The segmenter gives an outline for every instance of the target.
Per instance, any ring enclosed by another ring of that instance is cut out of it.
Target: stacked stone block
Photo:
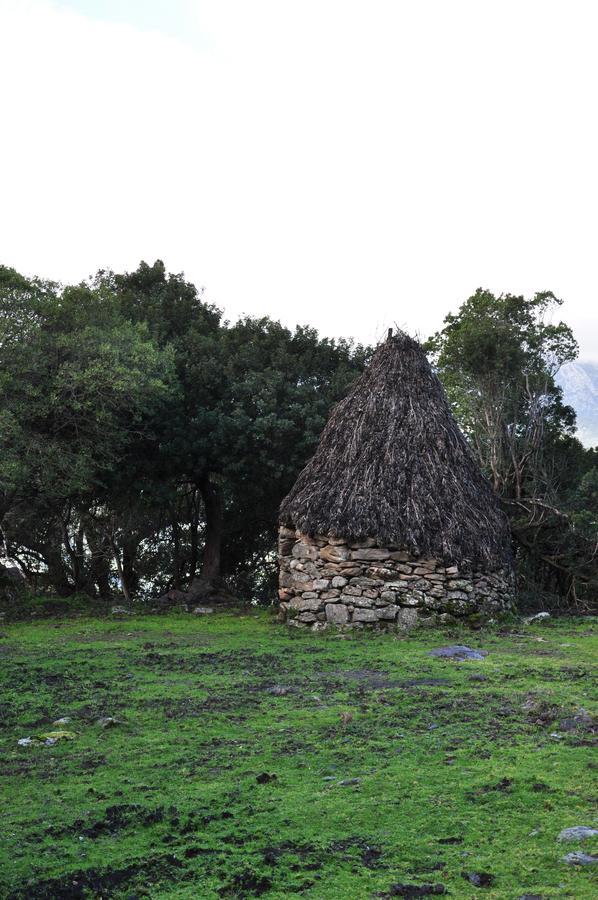
[[[373,539],[350,541],[337,537],[309,536],[282,526],[279,531],[279,553],[280,567],[279,590],[280,608],[284,618],[295,626],[319,628],[326,623],[346,627],[362,627],[367,626],[408,628],[423,620],[445,623],[461,619],[492,618],[509,608],[513,600],[513,583],[511,572],[467,572],[436,559],[415,557],[397,547],[382,547]]]

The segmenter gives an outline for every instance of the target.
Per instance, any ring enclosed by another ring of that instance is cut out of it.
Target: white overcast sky
[[[584,359],[598,360],[598,27],[597,0],[133,0],[0,0],[0,261],[26,273],[79,282],[99,268],[130,269],[160,256],[171,271],[183,271],[233,318],[242,313],[267,314],[288,324],[312,323],[324,334],[375,341],[394,323],[424,337],[479,286],[526,294],[549,288],[566,301],[561,316],[574,327]]]

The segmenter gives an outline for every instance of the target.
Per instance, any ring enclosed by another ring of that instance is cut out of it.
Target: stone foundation
[[[346,627],[410,628],[419,622],[439,623],[494,618],[512,607],[514,590],[512,572],[465,572],[436,559],[415,557],[397,548],[380,546],[372,539],[356,542],[321,536],[310,537],[282,526],[279,530],[279,594],[281,614],[292,625],[317,629],[327,624]]]

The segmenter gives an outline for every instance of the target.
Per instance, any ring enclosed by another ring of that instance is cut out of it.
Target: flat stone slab
[[[563,862],[573,865],[583,866],[594,865],[598,862],[598,856],[589,855],[580,851],[576,851],[566,855],[562,858]]]
[[[452,645],[444,647],[436,648],[428,652],[428,655],[432,657],[449,658],[461,660],[471,659],[476,660],[483,660],[488,655],[487,651],[476,650],[463,645]]]
[[[558,836],[558,841],[582,841],[588,838],[598,835],[598,829],[586,826],[574,826],[562,830]]]
[[[285,696],[291,693],[292,689],[288,687],[281,685],[275,685],[266,689],[266,693],[275,696]]]

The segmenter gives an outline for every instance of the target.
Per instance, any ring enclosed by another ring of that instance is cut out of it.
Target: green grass
[[[393,884],[444,884],[451,897],[514,899],[525,893],[579,900],[598,896],[594,871],[566,866],[560,858],[572,850],[596,851],[596,844],[558,844],[557,835],[565,826],[596,824],[595,773],[589,727],[560,728],[581,708],[593,710],[591,663],[597,640],[590,621],[565,621],[464,634],[425,630],[408,636],[305,634],[274,624],[268,613],[142,616],[122,620],[84,619],[9,625],[0,644],[2,692],[0,896],[10,898],[120,897],[135,898],[305,897],[350,900],[385,895]],[[490,651],[485,661],[458,662],[429,658],[428,649],[457,640]],[[53,720],[70,715],[74,741],[19,748],[16,740],[52,730]],[[463,877],[463,872],[492,874],[490,887],[476,887]],[[115,716],[122,724],[104,730],[95,723],[100,716]],[[290,689],[281,697],[267,692],[275,684]]]

